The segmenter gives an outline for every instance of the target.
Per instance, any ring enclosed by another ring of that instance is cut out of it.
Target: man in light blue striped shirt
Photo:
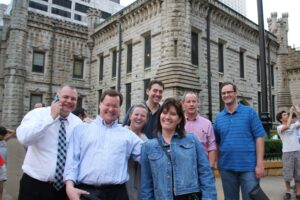
[[[128,160],[131,156],[137,162],[140,158],[140,150],[143,142],[139,137],[128,129],[120,125],[117,120],[119,115],[123,97],[120,93],[114,90],[107,90],[102,94],[100,101],[100,115],[90,123],[84,123],[75,128],[70,140],[67,155],[67,159],[65,167],[64,178],[66,182],[66,188],[67,194],[70,200],[89,199],[98,200],[128,200],[125,184],[129,179],[127,170]]]

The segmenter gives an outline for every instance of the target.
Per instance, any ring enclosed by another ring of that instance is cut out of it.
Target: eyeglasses
[[[224,91],[226,92],[221,92],[222,97],[223,96],[227,94],[231,94],[235,92],[236,91]]]

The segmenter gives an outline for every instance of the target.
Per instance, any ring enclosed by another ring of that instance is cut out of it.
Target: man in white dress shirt
[[[26,114],[17,130],[17,137],[20,142],[28,148],[22,168],[24,173],[20,183],[19,200],[68,200],[65,190],[65,186],[59,189],[54,187],[54,183],[57,169],[59,133],[61,128],[61,121],[64,121],[65,133],[65,139],[67,143],[74,128],[76,126],[82,122],[78,117],[71,113],[76,107],[78,94],[75,88],[68,85],[63,85],[57,93],[58,99],[52,102],[51,106],[35,109]]]

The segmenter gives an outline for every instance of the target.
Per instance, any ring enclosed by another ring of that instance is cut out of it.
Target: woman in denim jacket
[[[198,199],[195,196],[196,192],[198,197],[201,192],[203,200],[216,200],[217,197],[214,178],[206,155],[205,154],[198,139],[192,134],[185,134],[184,125],[185,125],[184,114],[180,101],[176,100],[173,98],[167,98],[158,112],[159,119],[157,119],[157,138],[150,140],[143,145],[141,159],[141,184],[140,199],[143,200],[183,200]]]

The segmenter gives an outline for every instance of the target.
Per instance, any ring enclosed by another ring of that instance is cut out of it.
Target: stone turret
[[[178,96],[182,96],[180,91],[189,90],[199,90],[199,79],[197,75],[197,68],[191,64],[191,25],[190,18],[191,6],[189,0],[183,0],[179,1],[175,0],[164,0],[162,4],[162,11],[161,24],[163,24],[162,28],[161,53],[161,62],[157,73],[156,78],[164,82],[166,90],[169,90],[169,95]]]
[[[94,29],[95,25],[100,24],[101,15],[101,11],[94,9],[89,9],[87,13],[88,27],[88,35],[90,36],[94,33]]]
[[[7,41],[7,52],[5,65],[4,70],[4,96],[2,110],[2,124],[7,127],[11,128],[15,128],[20,122],[24,114],[23,112],[24,84],[26,69],[25,65],[26,45],[27,34],[28,0],[14,0],[13,3],[11,20],[9,32],[9,37]]]
[[[271,13],[271,18],[269,18],[267,19],[269,31],[276,35],[277,37],[277,42],[280,44],[279,53],[287,53],[288,51],[288,33],[289,29],[288,24],[288,13],[284,13],[282,14],[282,18],[277,19],[277,13],[275,12],[273,13]]]
[[[277,41],[280,45],[277,56],[277,69],[278,67],[277,80],[278,93],[277,100],[277,106],[278,110],[284,110],[282,109],[288,110],[288,109],[292,104],[290,87],[289,86],[289,78],[287,72],[288,66],[289,68],[288,55],[288,13],[284,13],[282,14],[282,18],[277,19],[277,13],[272,13],[270,18],[268,18],[268,23],[269,31],[276,35],[277,37]]]

